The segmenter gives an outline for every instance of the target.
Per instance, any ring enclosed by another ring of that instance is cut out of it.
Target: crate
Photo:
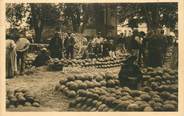
[[[64,65],[62,64],[49,64],[48,66],[48,70],[51,71],[63,71]]]

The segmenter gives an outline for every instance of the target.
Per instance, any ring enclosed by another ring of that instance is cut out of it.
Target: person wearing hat
[[[32,65],[36,67],[43,66],[43,65],[47,65],[49,60],[51,59],[51,58],[48,53],[48,50],[46,48],[42,48],[40,52],[33,62]]]
[[[15,39],[16,44],[17,58],[17,65],[19,68],[18,69],[20,70],[20,74],[23,74],[24,72],[25,58],[26,55],[29,48],[30,44],[29,40],[27,39],[23,33],[20,33],[16,40]]]
[[[50,40],[49,45],[50,55],[52,58],[56,58],[61,59],[62,57],[62,51],[63,47],[62,40],[60,36],[60,33],[58,32],[56,32],[53,38]]]
[[[118,75],[120,83],[121,86],[124,87],[125,87],[125,86],[130,88],[133,89],[139,89],[141,87],[142,83],[142,74],[140,68],[134,63],[136,60],[137,59],[136,56],[130,56],[124,63],[121,67],[120,71]]]
[[[64,42],[64,46],[66,50],[66,58],[69,59],[69,56],[72,60],[74,57],[74,50],[75,40],[73,36],[72,38],[71,32],[68,32],[68,36],[65,38]]]

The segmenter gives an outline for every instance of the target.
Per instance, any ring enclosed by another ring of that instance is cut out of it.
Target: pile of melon
[[[33,62],[37,55],[34,53],[28,53],[25,60],[25,68],[28,68],[32,66],[32,62]]]
[[[177,92],[178,88],[178,71],[176,70],[170,69],[166,67],[161,68],[161,67],[154,68],[150,67],[146,68],[143,68],[142,70],[143,76],[144,86],[148,86],[152,88],[153,90],[161,92],[163,91],[176,92]]]
[[[22,88],[17,88],[19,89],[11,90],[7,90],[6,95],[6,107],[9,108],[13,108],[27,106],[40,107],[40,103],[39,99],[34,96],[31,92],[26,89]]]
[[[125,61],[127,57],[127,55],[122,56],[124,57],[111,58],[113,57],[100,58],[86,59],[77,59],[69,60],[65,59],[61,60],[61,63],[64,64],[65,67],[69,66],[76,67],[90,67],[103,68],[107,68],[118,67],[122,65],[123,63],[123,61]]]
[[[54,60],[53,58],[51,63],[53,63],[57,62],[57,64],[62,64],[66,67],[90,67],[103,68],[107,68],[118,67],[122,65],[123,64],[123,60],[124,61],[127,59],[128,55],[129,54],[127,54],[123,55],[124,56],[114,58],[110,57],[101,58],[85,59],[62,59],[58,61],[58,58],[55,62],[55,58]],[[25,64],[27,68],[31,67],[32,65],[33,60],[34,62],[34,58],[29,59],[28,57],[25,61]]]
[[[55,90],[63,92],[67,97],[72,98],[76,97],[78,95],[78,91],[81,90],[85,90],[97,87],[118,87],[119,85],[119,81],[116,75],[112,75],[109,73],[104,74],[104,73],[97,74],[83,73],[85,74],[81,74],[69,76],[65,79],[60,80],[58,85],[56,85]]]
[[[93,74],[89,73],[73,75],[74,76],[69,76],[65,79],[60,80],[59,84],[56,86],[55,90],[63,93],[70,101],[70,108],[74,108],[79,109],[82,111],[100,111],[104,112],[109,111],[146,111],[144,112],[153,111],[178,111],[178,96],[177,71],[172,70],[165,68],[151,68],[149,67],[142,69],[143,75],[143,87],[138,90],[132,90],[127,87],[120,87],[118,79],[117,74],[107,73],[97,73]]]
[[[176,111],[177,109],[177,101],[174,99],[163,99],[162,92],[160,95],[158,92],[152,91],[147,92],[139,90],[130,90],[130,89],[126,87],[120,88],[109,88],[103,87],[101,88],[97,87],[93,89],[83,90],[79,90],[78,92],[79,96],[72,100],[71,99],[70,106],[71,107],[75,107],[80,109],[83,111],[147,111],[145,112],[152,111]]]

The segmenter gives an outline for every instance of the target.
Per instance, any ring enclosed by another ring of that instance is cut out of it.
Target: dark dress
[[[66,50],[66,56],[68,60],[69,56],[70,56],[72,60],[74,57],[74,50],[75,40],[72,36],[68,36],[65,40],[64,42],[64,46]]]
[[[122,65],[121,69],[118,76],[119,76],[120,84],[121,86],[125,86],[133,89],[137,89],[139,83],[140,85],[142,82],[141,83],[142,79],[142,74],[138,66],[134,64],[125,64],[123,65]]]
[[[48,53],[44,52],[46,53],[42,53],[42,52],[39,54],[38,55],[33,62],[33,64],[32,65],[37,67],[42,66],[47,64],[49,59],[50,59]]]
[[[152,67],[155,67],[162,66],[163,62],[163,58],[164,48],[163,50],[165,43],[161,35],[154,35],[149,39],[148,46],[148,61],[149,59],[148,63],[149,61],[148,65]]]
[[[109,56],[110,44],[108,41],[105,41],[103,44],[103,57],[105,57]]]
[[[56,58],[61,59],[62,57],[62,41],[60,37],[53,37],[50,42],[49,45],[50,54],[52,58]]]

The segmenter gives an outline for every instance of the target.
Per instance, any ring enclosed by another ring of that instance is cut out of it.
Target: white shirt
[[[30,43],[28,39],[24,38],[19,38],[16,43],[16,49],[17,51],[21,51],[21,50],[25,49],[25,47],[30,45]]]

